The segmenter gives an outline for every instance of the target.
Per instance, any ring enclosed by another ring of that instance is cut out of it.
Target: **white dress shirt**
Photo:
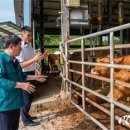
[[[21,47],[22,49],[20,55],[17,57],[16,57],[20,63],[21,62],[27,61],[33,58],[34,56],[34,50],[31,45],[31,42],[30,44],[26,44],[22,41]],[[32,64],[22,69],[24,73],[25,72],[34,71],[35,69],[35,63]]]

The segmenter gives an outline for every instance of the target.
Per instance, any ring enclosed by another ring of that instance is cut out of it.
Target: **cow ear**
[[[115,58],[114,60],[116,64],[118,64],[122,62],[124,58],[125,57],[121,57],[119,58]]]

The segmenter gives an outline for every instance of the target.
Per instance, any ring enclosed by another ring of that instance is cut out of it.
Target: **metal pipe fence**
[[[63,56],[66,61],[65,63],[66,65],[66,74],[64,77],[66,80],[68,84],[70,91],[69,91],[71,96],[70,97],[71,103],[73,104],[81,111],[86,115],[94,122],[100,127],[104,130],[108,130],[108,128],[106,126],[90,115],[90,113],[86,111],[85,101],[87,101],[92,104],[95,104],[100,110],[105,111],[106,111],[107,114],[110,115],[110,129],[113,130],[115,129],[115,119],[118,120],[119,120],[120,117],[116,115],[115,114],[115,106],[116,106],[128,112],[130,112],[130,110],[129,106],[126,105],[114,100],[114,85],[117,84],[121,84],[129,88],[130,86],[130,84],[129,83],[125,83],[121,81],[117,80],[114,79],[114,69],[121,69],[130,70],[130,66],[128,65],[120,65],[114,64],[114,48],[130,48],[130,45],[126,44],[122,45],[114,45],[113,42],[114,32],[130,28],[130,23],[128,24],[122,25],[120,26],[105,30],[95,33],[84,36],[77,38],[65,41],[66,48],[65,51],[65,55]],[[108,82],[110,82],[110,98],[107,97],[93,90],[86,87],[85,84],[85,76],[98,79]],[[84,59],[84,52],[87,51],[95,51],[98,50],[110,50],[110,63],[108,64],[99,63],[89,62],[85,62]],[[101,35],[105,35],[106,34],[110,34],[110,44],[109,46],[97,47],[89,48],[85,48],[84,41],[84,39],[88,39],[96,37]],[[85,73],[85,65],[96,66],[102,66],[110,68],[110,79],[94,75],[87,73]],[[88,98],[85,97],[85,91],[86,91],[104,100],[109,103],[110,103],[110,111],[107,110],[107,111],[98,104],[97,104],[93,102]],[[82,90],[82,94],[81,94],[83,106],[81,107],[75,103],[72,99],[72,93],[73,93],[72,89],[72,85],[74,85]],[[69,72],[80,74],[82,78],[82,85],[79,84],[69,79]],[[68,59],[70,51],[71,52],[81,52],[81,61],[77,61],[71,60]],[[81,49],[69,50],[68,47],[73,42],[78,40],[82,41],[81,42]],[[70,64],[70,63],[74,64],[78,64],[82,65],[82,67],[81,71],[78,71],[70,69],[68,64]],[[130,128],[130,125],[128,125],[124,124],[129,128]]]

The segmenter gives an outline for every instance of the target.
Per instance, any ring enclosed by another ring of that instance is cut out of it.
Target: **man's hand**
[[[28,75],[27,78],[27,80],[34,80],[42,82],[45,82],[47,77],[48,76],[40,75]]]
[[[49,51],[48,50],[43,53],[43,54],[40,52],[34,56],[33,60],[32,58],[33,62],[35,62],[40,61],[47,58],[49,54]]]
[[[45,82],[47,77],[48,76],[40,75],[35,75],[35,80],[42,82]]]
[[[22,68],[28,67],[30,65],[38,61],[40,61],[44,58],[42,53],[39,53],[35,55],[32,59],[25,61],[21,62],[20,64]]]
[[[23,83],[17,82],[16,84],[16,88],[20,88],[28,92],[28,93],[32,93],[36,91],[35,90],[36,87],[29,83]]]
[[[32,60],[35,62],[40,61],[44,58],[42,53],[37,53],[39,54],[36,54]]]

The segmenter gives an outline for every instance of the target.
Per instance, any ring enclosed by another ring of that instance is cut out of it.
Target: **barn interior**
[[[90,34],[97,32],[114,27],[125,24],[130,23],[130,1],[128,0],[80,0],[80,1],[79,5],[72,5],[66,1],[64,0],[32,0],[30,3],[30,19],[31,17],[30,23],[34,30],[35,35],[38,31],[40,35],[39,34],[40,43],[37,49],[40,49],[41,52],[44,52],[46,48],[52,48],[56,46],[47,46],[45,42],[44,41],[44,36],[47,35],[59,35],[60,38],[61,36],[61,42],[63,42],[63,44],[66,39],[68,39],[72,36],[76,36],[78,37]],[[56,94],[60,93],[61,87],[61,78],[57,77],[54,77],[57,75],[53,74],[50,74],[47,82],[45,86],[39,88],[38,92],[36,96],[36,100],[43,99],[54,96]],[[24,1],[20,0],[20,2],[16,0],[14,0],[15,2],[15,9],[17,25],[21,26],[24,24],[23,21],[23,5]],[[115,33],[114,35],[118,37],[120,40],[120,44],[129,44],[130,42],[130,29],[125,29],[127,30],[121,30]],[[103,43],[103,37],[105,36],[101,36],[101,37],[95,40],[96,47],[97,46],[104,46]],[[44,74],[44,60],[40,65],[40,72]],[[70,48],[80,48],[80,44],[75,46],[70,46]],[[80,77],[76,77],[75,81],[77,82],[82,79]],[[126,51],[121,52],[129,54],[129,49]],[[108,45],[109,43],[109,35],[104,35],[106,36],[108,40]],[[89,48],[91,46],[86,45],[85,48]],[[53,85],[49,85],[52,81]],[[47,86],[52,86],[52,88]],[[37,38],[37,35],[34,37]],[[74,58],[77,60],[75,56]]]
[[[34,27],[35,37],[36,39],[37,37],[36,33],[40,31],[40,41],[42,44],[41,43],[39,47],[41,49],[42,53],[46,47],[50,48],[54,46],[48,46],[44,43],[44,35],[48,34],[59,35],[62,40],[65,35],[62,36],[63,30],[64,30],[68,31],[68,35],[76,35],[80,36],[89,34],[103,30],[107,29],[124,24],[129,23],[130,16],[129,12],[130,8],[130,1],[128,0],[80,0],[80,4],[75,6],[67,5],[67,0],[63,2],[59,0],[32,0],[29,4],[29,10],[30,12],[29,17],[30,21],[30,25]],[[15,6],[16,21],[17,25],[22,26],[24,23],[24,14],[23,16],[24,11],[23,7],[24,3],[24,0],[19,0],[21,1],[14,0]],[[120,39],[120,44],[129,43],[130,41],[129,37],[130,33],[129,29],[128,29],[124,31],[118,31],[115,35],[119,37]],[[99,43],[99,45],[102,45],[102,38],[101,36]],[[69,20],[64,20],[67,19]],[[79,47],[78,45],[77,48]]]

